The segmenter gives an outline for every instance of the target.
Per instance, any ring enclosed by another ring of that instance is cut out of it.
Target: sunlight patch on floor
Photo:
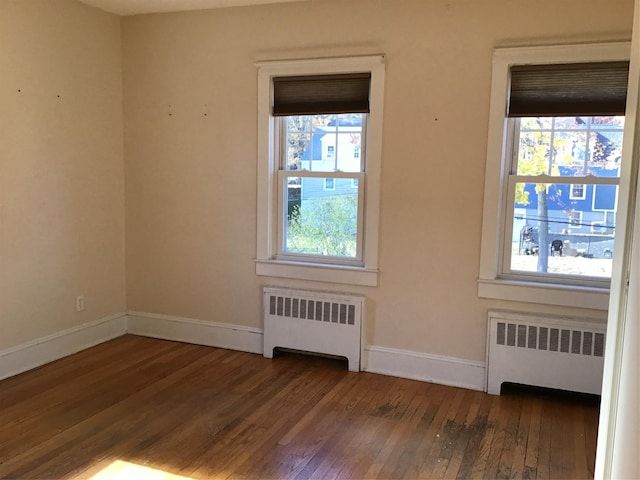
[[[98,473],[90,478],[90,480],[128,480],[132,479],[141,480],[193,480],[188,477],[173,474],[160,470],[149,467],[143,466],[120,460],[116,460]]]

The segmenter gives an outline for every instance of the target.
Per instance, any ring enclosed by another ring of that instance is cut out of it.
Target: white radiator
[[[516,312],[498,311],[489,311],[486,391],[491,394],[500,394],[500,389],[503,382],[508,382],[595,394],[601,394],[606,325],[598,321],[565,317],[547,317]]]
[[[358,295],[266,287],[263,291],[264,321],[264,356],[272,359],[274,348],[278,347],[310,352],[347,357],[348,367],[350,371],[359,371],[361,367],[362,337],[362,319],[364,314],[365,298]]]

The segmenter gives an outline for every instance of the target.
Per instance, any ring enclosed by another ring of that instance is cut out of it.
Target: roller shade
[[[354,113],[369,113],[369,98],[371,73],[358,73],[356,74],[345,74],[277,77],[273,79],[274,94],[273,109],[273,116]]]
[[[515,65],[511,67],[511,80],[508,116],[513,117],[564,116],[583,115],[587,116],[606,115],[625,115],[629,62],[625,61],[607,62],[537,65]]]

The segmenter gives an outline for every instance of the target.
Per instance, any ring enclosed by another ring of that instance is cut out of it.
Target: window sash
[[[498,271],[498,277],[503,279],[540,282],[546,279],[550,282],[557,284],[575,285],[589,287],[609,288],[611,279],[584,275],[576,275],[548,272],[528,272],[511,270],[512,241],[515,206],[515,200],[516,184],[521,183],[533,183],[564,184],[569,185],[577,183],[588,185],[619,185],[619,177],[606,177],[584,176],[560,177],[545,175],[530,176],[516,175],[509,175],[507,179],[507,192],[506,205],[504,209],[504,227],[502,239],[502,254]]]
[[[277,251],[276,260],[305,262],[319,264],[327,264],[364,267],[364,232],[366,176],[364,172],[314,172],[303,170],[284,170],[280,169],[277,173]],[[287,206],[286,202],[287,194],[288,178],[320,178],[351,179],[351,185],[357,180],[358,191],[357,210],[357,220],[356,253],[355,257],[344,257],[325,255],[316,255],[304,253],[296,253],[285,251],[286,233]]]
[[[507,118],[506,138],[509,139],[506,143],[505,148],[505,158],[510,158],[509,169],[509,174],[517,174],[519,166],[519,161],[520,137],[521,133],[542,132],[551,134],[551,142],[553,145],[554,137],[559,133],[570,133],[578,130],[573,130],[553,127],[551,128],[531,129],[521,128],[521,118]],[[623,133],[621,129],[611,128],[594,128],[592,124],[589,124],[588,128],[579,131],[587,135],[600,132],[604,133],[608,132]],[[593,175],[566,177],[567,178],[587,178]],[[585,157],[583,167],[588,169],[588,159]],[[559,165],[551,159],[551,165]],[[562,178],[559,176],[553,176],[553,178]],[[570,183],[580,183],[577,180]],[[581,115],[569,115],[570,117]],[[608,177],[598,177],[602,179]],[[557,183],[565,183],[563,182],[554,182]],[[620,173],[618,172],[618,178]]]
[[[619,185],[620,181],[619,177],[599,177],[591,175],[559,176],[546,174],[536,175],[518,175],[519,154],[521,126],[520,118],[509,118],[507,121],[505,151],[505,157],[509,159],[509,173],[505,174],[506,191],[502,214],[502,222],[503,228],[500,237],[500,254],[498,258],[497,278],[507,280],[575,286],[603,288],[610,288],[610,278],[566,274],[551,272],[528,272],[511,269],[513,225],[514,221],[516,183],[526,183],[565,184],[569,189],[571,184],[584,184],[586,193],[587,185]],[[544,131],[557,132],[563,129],[550,128]],[[566,116],[575,116],[573,113]]]
[[[570,192],[569,196],[570,200],[585,200],[586,198],[586,184],[578,182],[574,183],[572,183],[570,187]],[[574,192],[574,186],[576,187],[580,187],[581,194],[579,195],[575,193]]]
[[[278,163],[279,169],[287,170],[287,133],[286,116],[275,117],[275,133],[277,141],[277,147]],[[361,173],[366,170],[366,150],[369,114],[362,114],[361,130],[357,133],[360,135],[360,143],[358,159]],[[302,171],[307,171],[330,172],[340,170],[316,170],[319,166],[313,164],[321,162],[313,159],[309,161],[309,169],[299,170],[288,170],[293,172]],[[333,153],[334,166],[338,164],[339,146],[337,141]],[[337,132],[327,132],[327,134],[336,136],[345,135],[349,133],[336,131]],[[304,132],[311,134],[313,132]],[[359,113],[357,112],[348,112],[351,113]]]

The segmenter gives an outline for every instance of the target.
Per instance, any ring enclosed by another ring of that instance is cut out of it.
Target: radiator
[[[545,317],[517,312],[497,311],[490,311],[488,326],[486,391],[491,394],[499,394],[502,383],[507,382],[595,394],[601,394],[606,326],[598,321],[565,317]]]
[[[264,321],[264,356],[272,359],[274,348],[278,347],[316,353],[345,357],[348,361],[348,368],[352,371],[359,371],[361,367],[362,339],[362,328],[365,303],[365,298],[358,295],[266,287],[263,291]]]

